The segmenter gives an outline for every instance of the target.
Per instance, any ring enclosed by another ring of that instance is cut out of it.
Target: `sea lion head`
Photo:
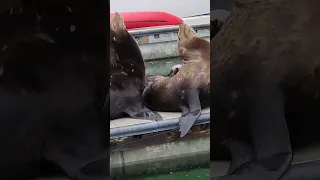
[[[110,29],[111,41],[112,41],[116,42],[117,40],[116,38],[120,36],[125,35],[127,33],[128,33],[125,26],[124,21],[120,14],[116,12],[112,18],[112,20],[110,22]]]
[[[142,81],[144,81],[145,75],[145,66],[144,62],[139,46],[131,35],[127,30],[123,19],[120,14],[116,12],[112,18],[111,22],[110,23],[110,40],[111,40],[110,44],[110,48],[114,48],[116,57],[112,59],[116,59],[119,67],[121,66],[123,72],[129,76],[130,77],[138,78]]]
[[[181,64],[177,64],[173,66],[170,71],[168,75],[168,77],[172,77],[179,71],[182,66]]]
[[[196,33],[193,29],[193,28],[188,25],[184,23],[180,23],[179,25],[178,38],[178,42],[179,56],[182,57],[182,58],[184,62],[191,61],[202,61],[200,60],[210,61],[210,43],[204,39],[198,37]]]

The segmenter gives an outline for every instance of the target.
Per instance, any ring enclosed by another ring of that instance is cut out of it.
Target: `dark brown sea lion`
[[[182,66],[178,72],[173,77],[154,76],[152,77],[154,82],[147,87],[144,92],[144,97],[147,107],[153,110],[162,111],[182,111],[182,115],[180,118],[180,126],[181,136],[185,136],[201,113],[201,108],[209,106],[208,97],[210,93],[209,84],[210,86],[210,42],[198,37],[191,27],[183,23],[179,25],[178,40],[179,53],[182,59]]]
[[[106,1],[102,2],[81,0],[76,2],[66,1],[61,2],[49,0],[45,3],[36,1],[23,1],[23,6],[15,9],[11,16],[10,8],[6,14],[0,14],[1,29],[0,38],[0,65],[2,72],[0,79],[0,141],[1,149],[0,176],[9,180],[23,180],[43,175],[52,175],[54,170],[58,170],[58,175],[66,175],[73,180],[104,180],[109,179],[109,147],[108,112],[102,105],[105,100],[105,95],[108,90],[109,84],[108,80],[109,76],[108,59],[107,53],[106,34],[110,30],[105,28],[107,19],[105,15],[109,7]],[[90,25],[100,23],[99,27],[103,34],[98,34]],[[73,13],[64,13],[67,5],[78,9],[73,9]],[[38,21],[36,11],[43,15],[42,19]],[[77,27],[75,31],[70,31],[70,23]],[[60,4],[59,8],[51,5]],[[61,31],[55,31],[58,26]],[[29,8],[24,5],[29,4]]]
[[[128,32],[125,27],[124,22],[122,18],[119,13],[115,13],[110,23],[110,33],[111,38],[110,57],[110,66],[111,70],[110,83],[110,115],[111,119],[119,118],[125,116],[126,114],[133,118],[155,120],[162,120],[162,117],[157,113],[152,111],[145,106],[142,97],[144,87],[145,79],[145,66],[143,58],[140,50],[137,44],[133,38]]]
[[[312,0],[301,1],[297,0],[272,0],[268,1],[258,0],[236,0],[234,9],[222,29],[212,41],[212,61],[211,68],[213,82],[211,108],[214,121],[212,123],[212,133],[221,133],[223,128],[218,123],[223,121],[228,124],[228,145],[232,158],[232,163],[227,176],[223,179],[232,180],[247,180],[251,179],[268,180],[277,180],[281,178],[291,163],[292,157],[291,143],[299,131],[301,137],[309,133],[306,127],[309,123],[319,128],[319,103],[320,81],[319,71],[320,63],[320,34],[320,26],[319,22],[320,10],[320,1]],[[288,125],[298,122],[298,127],[291,129],[289,137]],[[313,126],[313,134],[319,136],[318,130]],[[304,133],[301,133],[300,129],[304,129]]]

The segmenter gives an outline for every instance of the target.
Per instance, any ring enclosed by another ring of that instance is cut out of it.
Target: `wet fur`
[[[210,83],[210,68],[209,70],[210,62],[210,46],[209,42],[196,36],[192,30],[187,28],[185,24],[181,29],[181,33],[178,41],[179,51],[182,61],[182,66],[178,72],[172,77],[167,77],[155,76],[154,82],[149,85],[145,90],[144,95],[144,99],[147,104],[147,106],[153,110],[162,111],[173,111],[177,112],[181,111],[180,105],[184,103],[182,99],[182,91],[192,88],[196,88],[200,90],[200,98],[204,108],[210,104],[205,100],[208,96],[210,91],[209,87]]]
[[[93,22],[97,23],[102,16],[96,16],[101,9],[95,8],[95,12],[82,10],[70,16],[63,13],[65,6],[60,4],[61,9],[55,8],[47,1],[48,8],[41,3],[36,4],[39,11],[45,14],[53,14],[57,15],[43,18],[39,25],[39,29],[34,27],[36,13],[24,7],[24,17],[15,16],[0,19],[10,24],[3,23],[2,29],[1,42],[8,46],[0,56],[0,65],[3,69],[0,79],[0,143],[2,148],[0,168],[0,175],[6,179],[22,180],[39,176],[51,174],[54,169],[58,169],[60,175],[65,175],[77,180],[104,180],[109,178],[109,131],[105,128],[109,122],[106,109],[102,109],[108,87],[108,76],[109,72],[105,50],[105,41],[102,45],[101,39],[105,39],[105,34],[100,34],[85,28]],[[68,20],[77,26],[77,31],[73,34],[69,30]],[[101,155],[105,156],[92,166],[86,163]],[[49,26],[64,28],[68,31],[57,32]],[[106,7],[105,4],[92,4],[90,7]],[[50,17],[60,19],[60,21],[53,21]],[[101,24],[102,30],[106,20],[102,18],[104,23]],[[38,36],[39,30],[42,30],[42,36]],[[71,4],[78,8],[80,4]],[[83,19],[89,17],[93,19]]]
[[[228,147],[234,157],[241,156],[239,149],[246,149],[235,144],[240,143],[247,145],[247,155],[261,152],[254,148],[253,139],[263,134],[262,132],[249,134],[258,129],[253,120],[249,121],[250,117],[257,112],[250,104],[257,97],[257,93],[265,93],[270,90],[268,99],[261,99],[260,104],[267,103],[273,101],[277,103],[264,108],[266,112],[275,105],[284,109],[278,113],[270,112],[269,123],[277,123],[272,120],[284,116],[290,131],[291,146],[301,145],[303,139],[308,141],[319,136],[315,127],[319,127],[319,123],[313,116],[319,117],[319,92],[320,82],[319,71],[320,63],[318,49],[320,42],[318,16],[319,18],[319,1],[313,0],[302,1],[296,0],[267,1],[235,0],[236,8],[232,11],[231,16],[212,41],[212,62],[211,67],[213,84],[212,93],[212,104],[213,118],[217,120],[212,123],[212,131],[217,133],[216,139],[211,141],[212,145],[211,149],[214,149],[214,144],[218,143],[217,137],[228,139]],[[289,162],[285,162],[278,174],[258,174],[254,177],[270,179],[281,176]],[[231,167],[229,173],[234,175],[225,179],[237,176],[235,172],[241,173],[243,169],[233,169],[236,165]],[[242,163],[259,161],[255,156],[246,158]],[[238,178],[253,178],[248,172],[238,176]],[[267,134],[273,132],[273,128],[268,129],[266,125],[262,130]],[[272,143],[277,143],[277,138],[283,138],[276,133],[272,134],[277,134]],[[265,145],[269,147],[282,147],[270,143]],[[287,149],[287,156],[290,161],[290,149]],[[280,132],[287,132],[286,127]],[[270,96],[273,92],[276,96]],[[262,120],[263,116],[258,118]]]
[[[125,27],[124,22],[120,15],[116,12],[110,24],[111,47],[110,48],[110,66],[111,70],[110,83],[110,102],[112,103],[110,106],[110,114],[111,120],[129,115],[132,115],[128,112],[134,113],[145,112],[151,116],[149,118],[153,119],[152,114],[156,115],[158,120],[163,119],[157,113],[149,111],[145,106],[142,97],[144,87],[145,79],[145,66],[143,58],[140,50],[137,44],[133,38],[129,33]]]

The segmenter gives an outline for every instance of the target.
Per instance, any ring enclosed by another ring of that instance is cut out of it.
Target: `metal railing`
[[[157,34],[164,33],[177,32],[179,30],[179,26],[178,25],[174,26],[173,25],[171,26],[162,26],[150,28],[147,28],[131,30],[128,32],[133,36],[143,36]],[[192,25],[192,28],[195,29],[205,29],[210,28],[210,23],[204,23],[202,24]]]
[[[166,120],[159,121],[155,121],[148,123],[139,124],[114,128],[110,128],[110,139],[112,139],[124,137],[128,137],[136,135],[140,135],[145,134],[159,132],[168,130],[177,129],[179,128],[179,118],[175,118]],[[197,125],[210,123],[210,113],[205,113],[200,115],[198,119],[195,121],[194,125]]]

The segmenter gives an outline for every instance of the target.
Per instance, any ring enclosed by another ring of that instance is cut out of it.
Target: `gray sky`
[[[163,11],[175,15],[179,17],[193,16],[194,15],[208,13],[210,12],[210,0],[110,0],[111,12],[118,12],[151,11]]]

